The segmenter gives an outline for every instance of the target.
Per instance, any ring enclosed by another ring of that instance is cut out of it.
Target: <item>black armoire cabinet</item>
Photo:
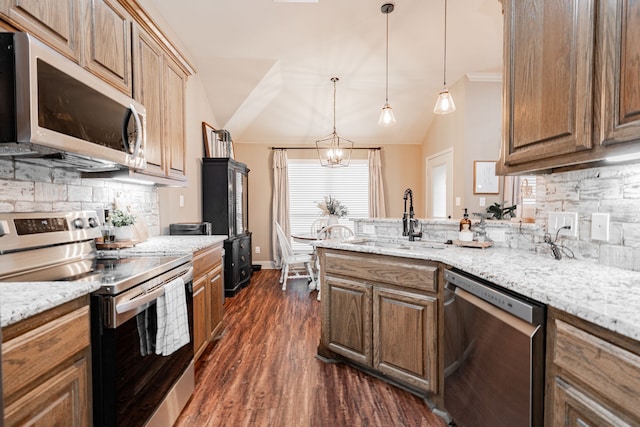
[[[230,236],[224,241],[225,257],[224,275],[225,287],[225,296],[230,297],[235,296],[241,289],[249,284],[252,270],[251,265],[251,234],[248,229],[248,176],[249,170],[246,165],[229,158],[203,158],[202,169],[202,189],[203,221],[211,222],[212,234],[224,234]]]

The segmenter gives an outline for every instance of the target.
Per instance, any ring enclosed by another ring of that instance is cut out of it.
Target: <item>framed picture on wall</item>
[[[226,129],[218,130],[214,128],[206,122],[202,122],[203,138],[205,153],[205,157],[210,158],[229,158],[234,159],[234,151],[230,133]]]
[[[474,161],[474,183],[473,181],[474,189],[474,194],[499,194],[499,180],[495,173],[496,161]]]

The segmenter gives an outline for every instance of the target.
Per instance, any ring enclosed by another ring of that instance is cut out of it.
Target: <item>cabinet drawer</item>
[[[613,402],[640,420],[640,408],[637,404],[637,397],[640,390],[640,356],[619,347],[587,332],[557,319],[556,324],[556,343],[553,356],[553,360],[556,365]]]
[[[213,247],[204,249],[195,253],[193,258],[194,276],[196,278],[206,273],[212,269],[218,264],[220,264],[222,255],[222,244]]]
[[[90,345],[89,307],[85,306],[6,342],[2,344],[2,365],[4,393],[5,397],[10,396],[19,389],[51,371],[63,362]]]
[[[350,276],[370,281],[381,282],[414,289],[437,292],[437,268],[436,264],[424,261],[405,258],[370,254],[361,255],[339,251],[327,251],[325,257],[326,263],[325,268],[327,273],[331,273]]]

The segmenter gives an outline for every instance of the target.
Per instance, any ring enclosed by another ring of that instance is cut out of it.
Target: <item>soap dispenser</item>
[[[471,230],[471,222],[468,215],[467,208],[465,208],[463,217],[460,221],[460,226],[459,231],[464,232],[470,232]]]

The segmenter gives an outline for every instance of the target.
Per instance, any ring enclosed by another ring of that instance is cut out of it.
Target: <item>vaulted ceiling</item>
[[[443,83],[444,23],[445,0],[394,0],[395,9],[389,16],[389,102],[395,113],[398,124],[388,128],[378,127],[377,120],[385,99],[385,71],[386,15],[381,12],[382,0],[278,0],[140,0],[141,4],[161,23],[169,26],[168,32],[186,51],[198,73],[215,116],[215,126],[229,130],[236,142],[308,145],[332,132],[333,123],[333,76],[338,77],[336,100],[336,125],[338,133],[360,145],[396,143],[417,144],[421,143],[433,119],[433,107]],[[451,87],[468,73],[495,73],[501,71],[502,51],[502,20],[501,3],[497,0],[447,0],[447,84]]]

